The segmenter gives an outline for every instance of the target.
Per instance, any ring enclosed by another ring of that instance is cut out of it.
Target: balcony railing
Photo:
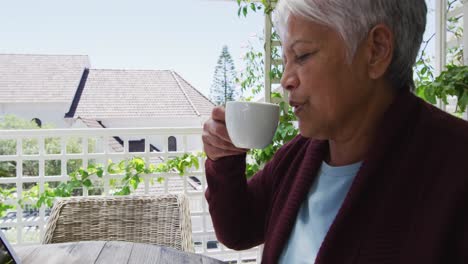
[[[16,188],[16,197],[20,197],[33,186],[39,186],[39,192],[43,192],[46,185],[55,186],[59,183],[68,181],[70,172],[80,167],[86,168],[91,163],[107,164],[108,160],[115,162],[134,157],[141,157],[147,164],[157,164],[178,156],[202,151],[201,128],[133,128],[131,129],[49,129],[27,130],[0,130],[0,164],[10,169],[10,175],[6,172],[0,175],[0,188]],[[143,175],[143,181],[133,193],[139,194],[184,193],[189,197],[190,201],[193,237],[196,252],[234,263],[255,263],[258,256],[258,248],[240,252],[229,250],[219,243],[216,239],[204,194],[206,183],[203,158],[199,158],[200,169],[191,168],[184,177],[175,172]],[[14,244],[22,245],[38,243],[43,235],[50,208],[43,206],[37,210],[28,205],[19,206],[16,199],[10,199],[5,202],[16,207],[0,220],[0,228]],[[113,188],[108,181],[124,176],[110,174],[105,169],[102,178],[92,177],[93,189],[82,188],[77,194],[78,196],[99,195],[112,195]],[[152,180],[160,177],[164,179],[161,183]],[[132,142],[138,142],[140,146],[132,147]]]

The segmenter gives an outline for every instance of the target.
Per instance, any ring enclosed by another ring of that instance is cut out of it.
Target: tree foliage
[[[425,80],[421,82],[416,91],[418,96],[423,98],[432,104],[436,104],[439,98],[445,105],[449,104],[447,100],[449,96],[455,96],[457,99],[457,103],[455,112],[459,114],[464,113],[467,108],[468,102],[468,66],[450,64],[446,66],[446,70],[442,72],[439,76],[431,80]]]
[[[213,82],[210,91],[210,95],[211,99],[215,104],[220,105],[225,105],[227,101],[231,101],[235,100],[239,97],[240,93],[236,88],[236,75],[235,66],[227,46],[223,46],[222,51],[218,59],[214,74]]]

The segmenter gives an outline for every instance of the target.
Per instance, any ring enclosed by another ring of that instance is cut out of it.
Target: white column
[[[435,76],[439,76],[444,69],[446,62],[446,16],[447,4],[446,0],[436,0],[435,9],[435,40],[436,41],[435,46]],[[445,106],[442,101],[438,100],[438,104],[439,108],[445,110]]]
[[[463,36],[464,54],[464,65],[468,65],[468,0],[466,0],[464,1],[463,10],[463,18],[464,22],[463,26],[464,32]]]
[[[463,29],[464,30],[463,37],[464,57],[464,65],[468,65],[468,0],[464,0],[463,9],[463,22],[464,20]],[[465,121],[466,120],[468,120],[468,106],[464,114]]]
[[[446,63],[446,13],[447,5],[446,0],[436,0],[435,17],[436,22],[435,29],[435,42],[436,40],[435,47],[435,73],[437,76],[442,72],[444,67]]]
[[[264,64],[265,83],[264,92],[264,101],[266,102],[270,102],[271,100],[271,79],[270,77],[272,53],[271,43],[272,27],[271,18],[270,14],[265,14],[265,50],[264,59],[265,57]]]

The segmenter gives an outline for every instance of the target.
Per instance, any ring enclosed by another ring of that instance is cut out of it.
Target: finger
[[[205,143],[204,146],[204,151],[209,159],[214,160],[214,161],[220,159],[220,158],[229,156],[240,155],[246,153],[243,151],[235,151],[220,149],[216,147],[209,144],[210,143]]]
[[[232,143],[232,142],[228,134],[227,129],[225,124],[215,120],[211,119],[204,123],[204,131],[206,131],[210,134],[216,137],[228,142],[228,143]]]
[[[212,113],[212,119],[220,122],[225,123],[225,109],[222,107],[218,106],[218,107],[213,108]]]
[[[224,146],[223,150],[224,149],[229,150],[240,150],[244,152],[247,152],[251,149],[243,148],[239,148],[235,146],[229,136],[225,125],[213,120],[210,120],[211,123],[206,122],[205,125],[204,129],[204,133],[208,133],[209,134],[204,135],[208,137],[212,136],[216,138],[211,139],[212,144],[216,146],[217,145]]]
[[[220,138],[215,135],[211,134],[208,132],[203,132],[202,137],[203,143],[205,143],[213,146],[222,150],[231,151],[237,151],[246,152],[246,150],[242,149],[240,149],[234,146],[231,141],[227,141],[222,138]]]
[[[207,156],[208,157],[213,160],[216,160],[225,157],[230,156],[241,155],[245,154],[245,152],[227,151],[226,150],[220,151],[214,147],[213,147],[209,145],[205,145],[204,148],[204,150]]]

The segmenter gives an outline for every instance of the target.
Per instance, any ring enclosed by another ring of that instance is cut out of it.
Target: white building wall
[[[205,120],[207,120],[207,117],[194,118],[192,117],[179,117],[177,118],[172,117],[168,118],[132,118],[134,119],[124,118],[118,119],[116,118],[99,120],[108,128],[123,128],[146,127],[156,128],[159,127],[171,128],[190,127],[202,127]],[[201,138],[197,137],[189,137],[187,140],[187,151],[202,150],[202,145]],[[159,149],[164,150],[168,149],[168,138],[154,137],[149,138],[150,143]],[[174,134],[175,135],[170,135],[176,137],[177,143],[177,150],[181,152],[182,141],[182,136]],[[140,136],[142,137],[122,138],[124,140],[141,140],[145,135]]]
[[[69,104],[67,103],[0,103],[0,117],[8,114],[12,114],[24,119],[31,120],[34,118],[37,118],[41,120],[43,125],[47,123],[52,125],[56,128],[69,128],[70,124],[65,121],[64,115],[68,112]]]
[[[138,127],[155,128],[162,128],[202,127],[204,122],[209,118],[207,117],[194,118],[192,117],[182,117],[176,118],[173,117],[169,118],[117,118],[97,119],[107,128],[134,128]],[[182,135],[173,134],[164,137],[160,136],[150,136],[148,139],[152,145],[161,150],[168,150],[168,137],[173,135],[176,139],[177,143],[177,151],[196,151],[203,148],[201,137],[197,136],[188,136],[186,144],[187,149],[183,150],[181,147],[183,144],[183,139]],[[130,137],[123,137],[119,135],[114,135],[120,137],[123,141],[132,140],[140,140],[146,137],[147,135],[134,136]],[[87,127],[80,120],[76,120],[72,127],[75,128],[82,128]]]
[[[153,118],[107,118],[99,119],[106,127],[117,128],[143,127],[201,127],[207,118],[180,117],[165,117],[167,118],[159,117]]]

